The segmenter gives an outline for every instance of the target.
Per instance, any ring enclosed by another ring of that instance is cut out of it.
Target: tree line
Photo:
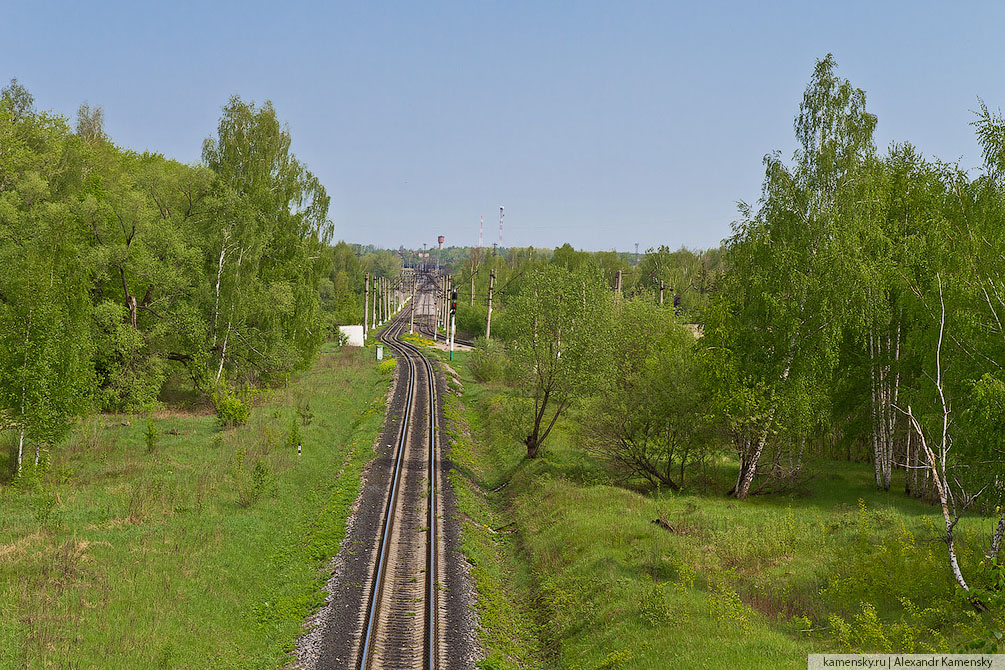
[[[0,276],[0,421],[16,434],[18,472],[30,447],[37,465],[40,450],[59,439],[74,416],[93,409],[139,411],[153,407],[168,382],[220,399],[238,384],[274,383],[309,363],[323,341],[330,337],[331,316],[323,308],[320,285],[331,278],[334,259],[328,194],[313,174],[290,152],[291,136],[268,101],[259,107],[234,95],[225,105],[215,134],[205,140],[200,164],[187,165],[155,153],[140,153],[117,146],[104,132],[102,109],[82,105],[74,127],[66,117],[36,109],[31,94],[14,79],[0,94],[0,260]]]
[[[762,195],[755,205],[742,204],[731,235],[719,250],[694,255],[687,284],[691,303],[685,311],[659,304],[653,293],[653,268],[665,267],[667,250],[650,250],[637,266],[642,281],[613,292],[601,258],[558,248],[547,262],[527,269],[516,284],[496,343],[486,343],[472,361],[475,374],[507,380],[517,435],[534,459],[560,416],[577,407],[582,440],[627,480],[675,489],[704,476],[717,455],[733,453],[737,472],[727,494],[740,499],[799,486],[810,456],[871,462],[877,487],[889,492],[898,481],[907,494],[934,502],[941,514],[948,561],[958,585],[979,608],[985,597],[975,593],[956,557],[954,533],[959,519],[968,512],[994,515],[985,543],[988,562],[996,566],[1005,526],[1002,504],[1005,487],[1005,226],[1005,119],[980,102],[972,124],[983,152],[984,168],[973,176],[957,164],[924,157],[912,144],[897,142],[881,153],[874,144],[877,118],[867,110],[865,93],[840,76],[831,55],[817,62],[795,119],[796,151],[789,162],[776,152],[765,156]],[[674,273],[689,266],[678,257]],[[700,331],[684,322],[701,322]]]

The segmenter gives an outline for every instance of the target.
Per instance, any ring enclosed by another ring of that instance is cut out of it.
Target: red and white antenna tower
[[[499,239],[498,244],[500,248],[502,248],[503,236],[503,229],[504,209],[504,205],[499,207],[500,212],[499,221]]]
[[[484,217],[480,216],[479,238],[478,243],[479,250],[483,245],[483,237]]]

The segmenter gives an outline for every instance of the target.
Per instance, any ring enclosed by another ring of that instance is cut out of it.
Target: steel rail
[[[438,571],[436,538],[437,540],[436,498],[438,474],[436,464],[436,458],[438,449],[436,407],[436,393],[434,372],[428,359],[419,348],[409,343],[398,340],[398,344],[415,354],[423,362],[427,375],[427,395],[429,400],[427,434],[429,476],[427,482],[427,551],[426,570],[427,574],[426,585],[427,592],[426,605],[426,667],[430,670],[434,670],[436,666],[436,626],[437,602],[436,579]]]
[[[364,670],[369,667],[369,658],[377,621],[376,612],[383,588],[383,580],[386,566],[389,540],[393,524],[393,511],[403,468],[403,455],[411,411],[414,387],[415,367],[410,357],[405,356],[408,366],[408,376],[407,389],[401,424],[398,432],[394,470],[391,480],[389,493],[385,509],[373,583],[371,589],[370,602],[364,623],[360,656],[359,669]],[[381,334],[380,339],[386,342],[387,332]],[[393,323],[394,328],[398,328],[398,323]]]
[[[374,578],[362,636],[359,669],[366,670],[370,665],[370,657],[377,626],[377,612],[382,595],[386,570],[389,539],[393,528],[394,504],[397,497],[403,466],[404,447],[411,421],[417,369],[412,353],[421,360],[426,371],[428,403],[428,431],[427,524],[425,642],[425,670],[435,670],[437,665],[436,632],[437,607],[436,602],[437,549],[436,544],[437,439],[436,426],[436,395],[433,370],[428,360],[417,347],[399,339],[405,323],[402,315],[383,330],[379,339],[400,354],[407,364],[408,381],[407,394],[400,427],[398,432],[395,465],[386,506]],[[408,306],[414,311],[415,304]]]

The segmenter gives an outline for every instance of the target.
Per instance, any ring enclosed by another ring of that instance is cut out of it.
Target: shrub
[[[667,589],[665,585],[661,583],[655,583],[650,591],[642,594],[639,605],[640,613],[643,619],[647,621],[651,626],[659,626],[670,622],[671,618],[671,613],[667,601]]]
[[[144,434],[144,439],[148,453],[152,453],[155,449],[159,434],[155,424],[152,418],[147,418]]]
[[[94,367],[96,371],[97,399],[102,409],[136,411],[149,409],[157,404],[157,398],[168,373],[166,359],[151,350],[141,332],[129,325],[128,312],[125,305],[106,299],[94,307],[94,336],[96,341]]]
[[[244,508],[249,508],[266,493],[270,480],[270,472],[266,462],[257,459],[249,478],[240,467],[237,473],[237,484],[238,504]]]
[[[501,380],[504,376],[507,366],[507,359],[503,345],[495,340],[480,337],[475,342],[475,347],[470,356],[470,368],[475,379],[481,382]]]
[[[344,347],[348,345],[348,337],[338,326],[334,326],[331,332],[331,341],[339,347]]]
[[[458,305],[456,320],[456,325],[459,332],[467,333],[472,336],[484,336],[487,313],[487,307],[480,304],[472,305],[462,303]]]
[[[219,420],[225,426],[237,426],[244,425],[250,417],[251,392],[249,388],[239,392],[232,390],[225,380],[219,384],[212,397]]]

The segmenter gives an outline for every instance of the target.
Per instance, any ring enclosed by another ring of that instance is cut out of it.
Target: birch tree
[[[38,465],[41,446],[53,444],[67,430],[69,421],[87,406],[91,378],[89,372],[89,271],[87,254],[81,253],[82,233],[68,205],[77,185],[72,167],[79,147],[70,136],[64,120],[15,104],[26,99],[5,92],[0,98],[0,146],[5,147],[0,160],[0,266],[8,269],[0,275],[0,416],[17,431],[17,471],[20,475],[29,448],[34,449],[33,462]]]
[[[877,121],[865,108],[865,93],[835,75],[835,60],[829,55],[817,63],[794,125],[799,145],[790,168],[775,153],[765,157],[765,175],[760,206],[756,213],[744,206],[726,252],[730,276],[725,281],[729,303],[724,330],[728,331],[743,368],[740,376],[766,392],[767,411],[749,444],[740,449],[740,472],[733,493],[739,498],[747,498],[763,452],[779,429],[779,421],[785,416],[822,416],[827,409],[826,382],[835,364],[847,296],[840,288],[855,282],[856,267],[851,262],[849,228],[869,213],[860,207],[864,171],[875,152],[871,137]]]
[[[214,210],[207,223],[207,236],[211,241],[205,260],[210,279],[209,342],[212,381],[219,383],[225,371],[268,379],[308,363],[327,334],[320,308],[319,283],[331,268],[331,254],[324,251],[334,229],[328,217],[329,198],[317,179],[290,152],[291,138],[268,101],[259,108],[234,96],[224,108],[216,136],[205,140],[202,158],[216,176],[213,188]]]

